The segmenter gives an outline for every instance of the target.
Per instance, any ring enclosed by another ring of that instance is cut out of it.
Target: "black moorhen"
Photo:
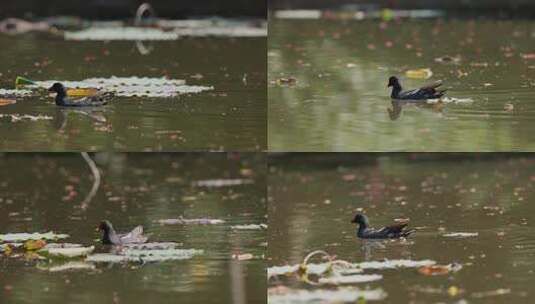
[[[109,221],[105,220],[100,223],[99,228],[103,233],[102,239],[102,243],[108,245],[138,244],[147,242],[148,237],[143,235],[143,227],[139,226],[135,227],[131,232],[124,234],[117,234],[112,225]]]
[[[388,87],[392,87],[391,98],[401,100],[421,100],[434,99],[442,97],[445,93],[446,89],[438,90],[437,88],[442,85],[442,81],[436,81],[436,82],[420,88],[411,90],[403,91],[400,83],[397,77],[393,76],[389,77]]]
[[[72,107],[87,107],[102,106],[108,104],[108,99],[114,95],[110,92],[107,92],[93,96],[89,96],[74,100],[67,98],[67,94],[64,86],[60,83],[54,83],[53,86],[48,89],[49,92],[56,92],[55,102],[57,106]]]
[[[351,222],[359,225],[357,232],[357,237],[364,239],[393,239],[398,238],[407,237],[416,230],[413,229],[407,229],[408,221],[392,225],[378,229],[370,228],[368,219],[365,215],[361,214],[357,214]]]

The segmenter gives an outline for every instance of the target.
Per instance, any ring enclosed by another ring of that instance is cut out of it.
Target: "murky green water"
[[[261,303],[265,302],[265,262],[262,257],[265,251],[266,230],[234,230],[233,225],[266,223],[265,186],[265,163],[262,155],[212,153],[208,154],[103,154],[93,155],[104,176],[100,190],[85,212],[77,207],[91,186],[87,166],[78,154],[14,154],[0,155],[0,232],[42,232],[51,230],[72,235],[65,241],[96,245],[98,252],[107,250],[95,240],[99,235],[94,229],[102,219],[109,219],[119,231],[127,231],[140,223],[153,241],[172,241],[184,244],[178,248],[204,249],[204,254],[189,260],[123,265],[97,265],[97,271],[46,272],[36,269],[35,262],[17,258],[0,257],[0,297],[3,303],[144,303],[148,302],[169,303]],[[169,225],[163,226],[153,221],[181,216],[188,218],[212,218],[226,220],[222,225]],[[193,186],[199,180],[245,178],[254,180],[252,184],[214,188]],[[238,261],[231,258],[232,254],[254,254],[255,259]],[[74,196],[67,195],[72,189],[76,192]]]
[[[130,98],[120,97],[113,99],[111,105],[92,111],[59,110],[53,103],[53,99],[49,97],[18,99],[17,104],[1,107],[0,113],[7,114],[11,113],[53,116],[53,121],[22,122],[12,123],[3,118],[0,122],[0,150],[43,151],[76,151],[99,150],[132,151],[155,151],[230,150],[253,151],[266,149],[266,38],[186,38],[171,42],[145,42],[145,47],[153,50],[146,56],[140,54],[134,42],[74,42],[43,35],[26,34],[18,36],[1,35],[0,66],[0,88],[13,88],[16,76],[24,76],[36,80],[80,80],[92,77],[130,76],[147,77],[167,77],[184,80],[191,85],[214,86],[213,91],[170,98]]]
[[[450,156],[425,154],[415,155],[375,155],[361,154],[349,155],[315,154],[277,158],[270,168],[268,266],[300,263],[306,254],[315,250],[325,250],[339,259],[356,262],[392,259],[433,260],[440,264],[461,263],[464,267],[459,272],[443,276],[425,276],[412,269],[365,271],[383,275],[383,280],[371,283],[353,284],[362,288],[382,288],[388,295],[384,302],[393,303],[452,303],[464,299],[470,303],[530,303],[533,296],[532,286],[535,279],[535,244],[533,240],[535,185],[535,177],[531,169],[535,163],[533,156],[463,155]],[[391,223],[398,218],[410,218],[411,225],[419,230],[406,242],[377,243],[356,239],[356,227],[349,222],[360,207],[369,216],[372,226],[380,227]],[[477,237],[461,238],[448,238],[441,235],[450,232],[465,232],[478,233]],[[484,293],[498,289],[509,290],[509,294],[493,296]],[[295,282],[287,287],[314,289],[321,288]],[[464,291],[454,296],[448,295],[447,290],[452,285]],[[279,285],[274,279],[268,286],[274,287]]]
[[[280,151],[499,151],[535,150],[532,128],[535,117],[535,62],[533,54],[535,23],[531,21],[463,20],[419,20],[384,23],[377,21],[342,21],[326,20],[292,21],[272,19],[270,23],[268,60],[269,112],[269,149]],[[423,85],[426,81],[404,77],[405,70],[430,67],[434,75],[429,81],[442,79],[450,97],[473,99],[471,103],[447,104],[440,106],[411,106],[395,107],[390,100],[390,91],[386,88],[388,76],[399,75],[405,88],[414,88]],[[281,77],[294,77],[297,81],[296,86],[280,86],[274,82]],[[437,63],[435,59],[443,56],[460,57],[459,64]],[[506,104],[513,104],[514,111],[505,111]]]

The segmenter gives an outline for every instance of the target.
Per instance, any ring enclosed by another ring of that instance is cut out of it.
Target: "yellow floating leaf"
[[[9,244],[4,244],[6,245],[0,245],[2,246],[2,250],[1,250],[4,254],[6,256],[10,256],[12,254],[13,250]]]
[[[460,291],[458,287],[454,286],[450,286],[447,291],[448,293],[448,295],[452,296],[450,297],[454,297],[458,295],[459,295]]]
[[[410,78],[419,79],[426,79],[430,78],[433,74],[430,68],[424,68],[422,69],[418,69],[410,70],[406,71],[405,75]]]
[[[47,245],[46,241],[42,240],[29,240],[25,242],[24,245],[25,250],[31,251],[38,250],[46,246]]]

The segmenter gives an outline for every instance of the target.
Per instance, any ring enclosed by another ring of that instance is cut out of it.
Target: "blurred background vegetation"
[[[535,1],[529,0],[328,0],[269,0],[269,8],[274,10],[283,9],[314,9],[337,8],[357,8],[363,10],[375,10],[384,8],[399,9],[433,9],[453,11],[457,14],[499,15],[510,16],[535,16]]]
[[[174,18],[180,18],[193,16],[212,15],[227,17],[243,16],[252,17],[262,17],[266,15],[267,3],[263,0],[233,0],[229,1],[215,0],[155,0],[149,1],[133,0],[26,0],[2,0],[0,8],[0,18],[11,17],[41,17],[61,15],[74,15],[86,18],[95,19],[104,19],[127,18],[133,16],[138,6],[144,2],[150,3],[154,8],[159,17]]]
[[[507,159],[524,158],[533,158],[535,155],[530,153],[394,153],[378,153],[370,152],[368,153],[270,153],[269,158],[269,165],[283,165],[290,164],[299,167],[321,167],[323,166],[328,167],[348,165],[353,166],[377,164],[379,159],[384,158],[389,158],[398,160],[403,162],[440,161],[491,161]]]

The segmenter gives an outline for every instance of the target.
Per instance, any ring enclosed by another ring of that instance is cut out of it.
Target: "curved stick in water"
[[[90,191],[82,202],[81,207],[84,211],[88,206],[91,201],[96,194],[99,188],[101,179],[100,173],[95,163],[90,157],[87,152],[81,152],[81,154],[84,159],[87,163],[92,173],[94,178],[93,185]]]
[[[135,26],[140,26],[142,23],[142,19],[145,12],[148,12],[150,14],[147,16],[152,16],[150,17],[155,18],[155,12],[151,5],[148,3],[142,3],[138,8],[136,12],[134,23]]]

